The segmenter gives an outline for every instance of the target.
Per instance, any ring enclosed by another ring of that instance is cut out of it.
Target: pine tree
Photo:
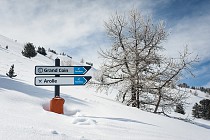
[[[201,118],[205,119],[210,120],[210,100],[208,99],[204,99],[199,102],[200,104],[197,103],[193,106],[192,115],[197,118]]]
[[[37,50],[37,52],[41,54],[42,51],[40,45]]]
[[[175,113],[176,112],[181,114],[185,114],[185,112],[182,104],[178,104],[176,107]]]
[[[41,51],[42,49],[42,53],[44,56],[47,55],[46,51],[44,47],[42,47]]]
[[[46,51],[44,47],[38,47],[37,53],[38,52],[40,54],[45,55],[43,56],[47,55]]]
[[[57,54],[57,52],[56,51],[49,48],[48,51],[49,52],[53,52],[51,53]]]
[[[35,48],[35,46],[31,43],[26,43],[28,44],[24,45],[24,50],[22,51],[22,55],[29,58],[34,57],[37,55]]]
[[[196,118],[200,118],[199,112],[199,108],[200,108],[197,102],[193,107],[192,111],[192,115]]]
[[[15,76],[14,68],[14,64],[13,64],[10,69],[8,73],[6,73],[7,76],[11,78],[18,76],[16,74]]]
[[[83,64],[84,63],[84,59],[82,58],[80,62],[81,63]]]
[[[204,99],[199,102],[201,105],[201,114],[200,114],[203,119],[210,119],[210,100],[208,99]]]

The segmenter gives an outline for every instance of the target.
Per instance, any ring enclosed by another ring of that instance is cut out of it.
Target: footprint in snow
[[[53,130],[50,132],[53,134],[57,134],[55,135],[59,134],[57,131]]]
[[[64,115],[71,116],[75,115],[81,111],[76,109],[72,110],[68,110],[67,108],[64,108]]]
[[[83,118],[77,117],[73,119],[72,124],[85,125],[95,125],[97,122],[95,120],[87,118]]]
[[[82,113],[78,112],[73,116],[78,117],[83,117],[84,115]]]

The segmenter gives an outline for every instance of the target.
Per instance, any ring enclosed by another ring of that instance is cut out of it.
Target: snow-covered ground
[[[23,44],[17,42],[3,36],[0,36],[0,103],[0,140],[52,140],[50,139],[57,140],[63,139],[70,140],[208,140],[210,137],[210,121],[195,119],[195,124],[190,123],[147,112],[134,108],[125,106],[115,101],[111,96],[95,92],[94,88],[86,88],[86,86],[69,86],[61,87],[61,97],[65,99],[64,110],[64,115],[54,113],[47,111],[49,108],[49,102],[54,96],[54,87],[38,87],[34,86],[34,67],[37,65],[54,65],[54,58],[58,56],[49,55],[46,57],[38,54],[35,58],[26,58],[22,56],[21,52],[23,48]],[[192,95],[189,100],[190,104],[186,109],[186,115],[172,114],[173,115],[192,118],[191,115],[191,109],[195,102],[197,102],[204,98],[206,98],[204,93],[198,91],[198,96]],[[6,77],[6,72],[8,72],[13,63],[15,66],[15,72],[18,76],[13,79]],[[85,75],[93,75],[95,71],[91,71]],[[8,45],[8,49],[4,49],[6,45]]]

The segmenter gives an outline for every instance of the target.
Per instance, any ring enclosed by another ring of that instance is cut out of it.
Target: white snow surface
[[[60,87],[61,91],[61,97],[65,99],[64,110],[64,114],[58,114],[48,111],[50,101],[54,96],[54,86],[46,86],[38,87],[34,86],[34,69],[36,65],[54,66],[54,60],[52,60],[58,56],[52,56],[50,53],[52,59],[48,59],[49,53],[46,57],[39,54],[35,57],[30,59],[22,56],[21,52],[24,44],[19,43],[3,36],[0,36],[0,104],[0,140],[210,140],[210,121],[199,119],[194,119],[194,124],[139,110],[139,109],[126,106],[114,100],[113,95],[107,95],[100,93],[96,93],[94,88],[88,88],[85,86],[65,86]],[[201,99],[206,98],[204,93],[198,91],[198,96],[191,95],[188,102],[190,103],[186,109],[186,115],[182,115],[175,113],[170,114],[184,118],[188,116],[192,120],[191,109],[195,102],[199,102]],[[12,64],[14,64],[17,77],[12,79],[6,76]],[[90,71],[88,74],[93,75],[94,71]],[[8,45],[8,49],[4,49],[6,45]]]

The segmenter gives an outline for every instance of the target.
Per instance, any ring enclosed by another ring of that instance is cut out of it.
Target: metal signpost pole
[[[60,114],[64,114],[64,111],[63,106],[65,101],[64,99],[60,97],[60,85],[55,85],[55,96],[50,102],[50,111],[53,112]],[[57,58],[55,60],[55,66],[60,66],[60,60],[61,59]],[[60,77],[60,74],[56,74],[55,77]]]
[[[55,85],[55,98],[56,96],[60,97],[60,86],[59,85]],[[55,60],[55,66],[60,66],[60,60],[61,59],[57,58]],[[58,74],[56,74],[55,77],[60,77],[60,75]]]

